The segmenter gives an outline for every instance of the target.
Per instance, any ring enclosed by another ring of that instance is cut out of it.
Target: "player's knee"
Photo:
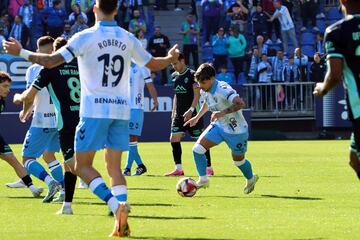
[[[204,153],[208,150],[207,149],[203,147],[200,143],[196,143],[193,147],[192,149],[194,153],[201,154],[206,154]]]

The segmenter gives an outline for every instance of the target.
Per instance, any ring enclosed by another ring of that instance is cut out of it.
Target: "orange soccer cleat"
[[[130,211],[130,205],[126,203],[122,203],[120,204],[115,216],[115,222],[113,231],[110,235],[110,237],[129,237],[130,235],[130,228],[127,219],[128,219],[128,215]]]

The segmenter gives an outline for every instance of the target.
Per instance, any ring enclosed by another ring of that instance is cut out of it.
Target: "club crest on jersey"
[[[188,83],[189,80],[187,76],[184,80],[185,83]]]
[[[178,85],[175,89],[175,92],[178,93],[187,93],[186,87],[185,89],[183,86]]]

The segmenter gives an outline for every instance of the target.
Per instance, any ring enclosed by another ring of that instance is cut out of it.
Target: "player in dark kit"
[[[319,96],[324,96],[344,78],[344,86],[345,84],[347,107],[348,105],[349,119],[351,119],[353,131],[351,139],[350,156],[350,165],[356,173],[360,180],[360,93],[360,27],[360,1],[356,0],[340,0],[340,4],[345,16],[345,18],[337,22],[326,29],[325,42],[325,48],[327,53],[328,69],[323,83],[317,83],[317,84],[314,90],[314,95]]]
[[[23,166],[17,159],[9,146],[0,134],[0,158],[7,162],[11,166],[13,167],[16,173],[30,190],[34,197],[39,197],[43,190],[42,188],[38,188],[33,185],[32,180]],[[7,73],[0,71],[0,114],[4,110],[5,106],[5,99],[10,91],[10,86],[12,81],[10,77]]]
[[[72,202],[77,178],[74,172],[74,139],[76,127],[79,121],[80,97],[80,84],[77,60],[73,60],[72,62],[63,64],[57,67],[50,69],[44,68],[40,71],[39,75],[29,90],[22,95],[22,100],[25,104],[23,117],[25,118],[31,109],[32,104],[38,91],[45,87],[48,89],[50,96],[55,107],[57,124],[60,140],[60,144],[64,159],[64,165],[65,173],[64,177],[65,189],[65,200],[61,209],[57,214],[73,214],[71,203]],[[54,43],[54,52],[68,43],[64,38],[58,37]]]
[[[190,136],[197,139],[201,134],[203,132],[204,126],[202,119],[193,127],[183,126],[186,121],[187,121],[197,114],[196,108],[198,105],[200,97],[200,90],[195,82],[194,77],[195,72],[185,65],[184,55],[180,54],[177,62],[173,63],[172,65],[175,70],[173,74],[173,86],[175,91],[172,115],[171,133],[170,140],[172,146],[173,158],[176,166],[174,170],[164,175],[167,176],[181,176],[185,174],[182,168],[181,161],[182,150],[180,141],[187,131],[190,135]],[[208,175],[213,175],[213,171],[211,167],[210,153],[207,150],[206,155],[208,163],[207,172]]]

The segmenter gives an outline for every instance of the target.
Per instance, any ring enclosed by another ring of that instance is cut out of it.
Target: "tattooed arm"
[[[245,102],[238,96],[236,96],[233,100],[231,106],[221,111],[217,111],[212,113],[211,120],[212,122],[215,121],[224,116],[227,114],[235,112],[245,107]]]

